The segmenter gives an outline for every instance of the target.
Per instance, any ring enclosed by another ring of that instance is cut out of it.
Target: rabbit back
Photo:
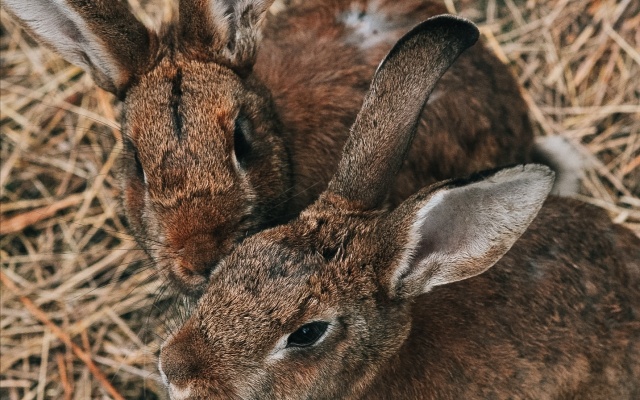
[[[484,172],[467,178],[440,182],[421,190],[391,211],[383,209],[384,198],[410,144],[421,109],[447,67],[477,39],[478,33],[471,23],[448,15],[425,20],[399,42],[380,65],[354,124],[337,171],[322,196],[290,223],[263,231],[246,239],[224,260],[186,324],[166,341],[160,356],[160,369],[174,398],[223,398],[229,394],[244,398],[441,398],[630,398],[638,396],[638,328],[640,239],[626,229],[614,225],[603,211],[577,201],[548,197],[555,175],[548,167],[532,164]],[[418,71],[426,64],[429,72],[407,80],[407,63]]]
[[[296,4],[289,9],[268,19],[254,71],[271,91],[278,114],[290,135],[295,193],[293,208],[305,207],[323,190],[335,171],[344,143],[378,63],[398,39],[420,21],[447,11],[442,4],[429,1],[312,1]],[[391,204],[396,205],[423,186],[442,180],[500,166],[531,161],[533,148],[533,132],[526,105],[519,91],[519,87],[508,68],[481,43],[477,43],[460,56],[440,80],[424,109],[413,144],[389,196]]]
[[[411,308],[412,327],[407,340],[391,361],[378,373],[376,382],[362,398],[528,398],[633,399],[640,395],[640,287],[640,239],[627,229],[613,224],[602,209],[573,200],[550,197],[527,230],[504,257],[487,272],[470,279],[438,287],[418,298]],[[576,231],[582,233],[579,241],[575,236]]]
[[[29,7],[19,0],[6,0],[4,6],[39,39],[91,74],[99,85],[125,100],[123,123],[124,150],[120,170],[124,208],[136,238],[160,271],[166,272],[174,284],[194,296],[205,290],[210,274],[233,247],[253,233],[290,220],[320,195],[336,170],[341,151],[379,61],[405,32],[427,17],[447,11],[441,4],[428,1],[321,1],[297,2],[274,16],[266,15],[271,1],[249,0],[231,3],[215,0],[182,0],[177,3],[178,12],[156,32],[146,28],[121,2],[95,3],[73,0],[58,1],[36,0]],[[504,164],[529,161],[532,136],[526,108],[508,68],[482,46],[477,44],[458,60],[436,88],[424,112],[433,118],[419,120],[416,141],[388,198],[393,205],[433,181]]]

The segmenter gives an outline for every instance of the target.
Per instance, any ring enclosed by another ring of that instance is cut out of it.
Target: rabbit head
[[[412,327],[412,306],[416,298],[437,286],[459,281],[482,273],[502,257],[533,219],[552,186],[553,174],[544,166],[528,166],[501,171],[478,180],[449,182],[424,190],[390,214],[353,208],[353,203],[327,195],[293,223],[262,232],[246,240],[223,262],[190,318],[163,346],[160,357],[160,370],[173,399],[237,398],[254,399],[361,398],[377,375],[406,342]],[[505,207],[513,214],[504,216]]]
[[[442,182],[416,194],[390,213],[378,209],[411,141],[419,113],[434,84],[459,53],[476,41],[478,33],[473,24],[452,16],[440,16],[420,24],[399,41],[379,67],[349,137],[337,173],[320,199],[289,224],[260,232],[241,243],[213,274],[211,282],[186,324],[163,344],[159,367],[173,399],[236,398],[250,399],[359,398],[386,360],[396,354],[410,332],[412,299],[436,287],[482,273],[500,259],[530,224],[551,189],[554,175],[548,168],[536,165],[512,168],[467,180]]]
[[[123,135],[125,140],[121,167],[124,205],[135,235],[156,263],[169,271],[176,281],[190,291],[200,290],[206,281],[204,276],[235,243],[274,215],[284,215],[284,196],[291,183],[290,161],[268,91],[258,83],[251,73],[263,19],[272,1],[258,0],[182,0],[178,2],[177,16],[157,32],[151,31],[133,16],[123,1],[45,0],[28,1],[6,0],[3,5],[34,37],[89,73],[100,87],[114,94],[124,101]]]

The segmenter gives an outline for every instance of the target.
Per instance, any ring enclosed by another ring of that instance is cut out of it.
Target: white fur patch
[[[179,400],[188,399],[191,393],[191,386],[187,386],[186,388],[180,388],[173,384],[169,384],[169,393],[171,397],[172,400]]]
[[[560,135],[548,136],[538,138],[535,144],[537,151],[543,154],[552,165],[556,172],[556,179],[551,194],[567,197],[577,194],[580,188],[580,183],[584,176],[584,170],[590,167],[589,163],[586,158],[579,150],[576,145]]]
[[[170,384],[168,379],[162,368],[162,360],[163,359],[159,358],[158,363],[158,368],[163,384],[167,387],[169,387]]]
[[[338,21],[351,29],[352,33],[346,38],[346,42],[352,45],[356,45],[364,50],[376,47],[382,43],[389,42],[393,44],[397,38],[389,33],[395,26],[388,16],[379,11],[379,1],[370,1],[364,11],[358,4],[353,3],[348,11],[343,13],[338,16]]]
[[[160,358],[158,362],[158,368],[163,384],[167,387],[171,400],[180,400],[189,398],[192,390],[191,385],[186,385],[188,386],[183,388],[177,386],[169,381],[168,378],[164,372],[162,366],[162,359]],[[165,343],[168,343],[169,339]],[[163,344],[161,347],[163,347],[164,343]]]

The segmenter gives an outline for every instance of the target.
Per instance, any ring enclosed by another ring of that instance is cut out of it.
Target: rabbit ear
[[[179,5],[179,33],[180,41],[185,44],[183,51],[188,52],[191,57],[197,58],[202,57],[225,64],[240,74],[245,74],[251,71],[255,58],[261,30],[261,23],[274,0],[180,0]]]
[[[329,185],[326,195],[335,194],[347,200],[356,207],[365,209],[377,207],[383,201],[402,162],[413,137],[418,119],[429,95],[441,76],[462,52],[477,41],[478,31],[474,24],[457,16],[441,15],[430,19],[418,25],[398,41],[377,69],[369,91],[353,126],[336,173]]]
[[[391,224],[384,227],[390,232],[405,232],[396,244],[402,249],[398,262],[384,275],[392,297],[407,297],[416,296],[429,291],[432,287],[470,278],[483,272],[492,266],[504,255],[527,228],[540,209],[553,186],[554,174],[547,166],[530,164],[497,171],[481,180],[449,182],[435,189],[425,190],[406,201],[390,215]]]
[[[124,1],[112,0],[95,1],[75,0],[3,0],[4,8],[17,19],[24,28],[43,44],[55,50],[68,61],[81,67],[91,74],[95,82],[104,89],[121,96],[133,75],[149,65],[153,49],[156,44],[155,36],[139,21],[131,14]]]

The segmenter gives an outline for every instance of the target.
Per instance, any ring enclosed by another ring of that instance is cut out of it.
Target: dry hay
[[[1,91],[1,223],[0,254],[2,262],[0,396],[5,399],[160,398],[164,396],[156,369],[156,353],[169,325],[177,322],[164,280],[150,267],[127,230],[118,200],[119,186],[113,167],[120,151],[117,118],[119,107],[110,95],[94,87],[90,78],[29,39],[3,12],[0,45],[2,50]],[[480,23],[484,39],[504,61],[510,63],[522,84],[540,135],[562,134],[580,145],[593,166],[585,180],[581,198],[607,209],[616,222],[623,223],[640,235],[640,53],[640,3],[631,0],[615,1],[548,0],[544,1],[495,0],[475,2],[447,0],[447,6]],[[141,3],[131,0],[137,10]]]

